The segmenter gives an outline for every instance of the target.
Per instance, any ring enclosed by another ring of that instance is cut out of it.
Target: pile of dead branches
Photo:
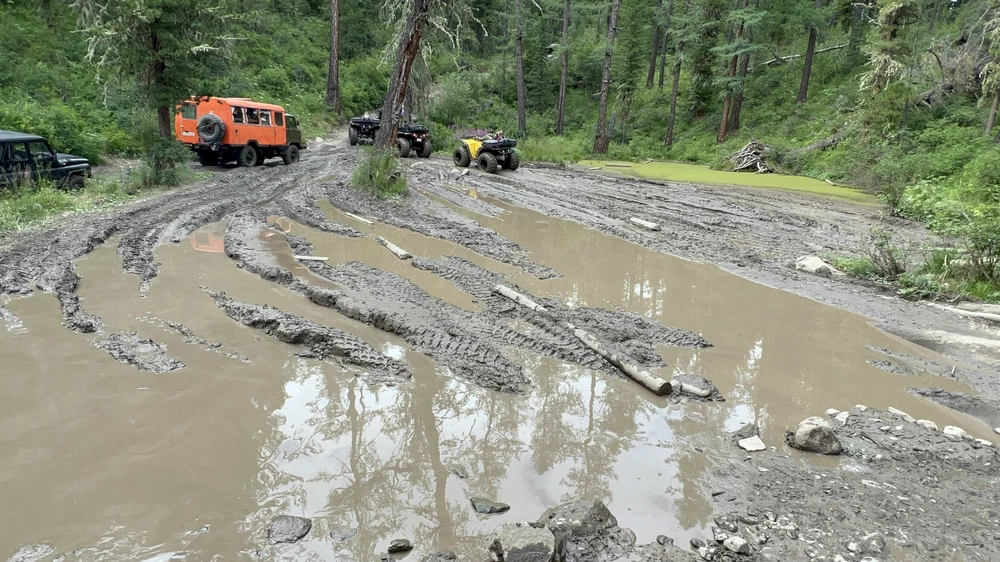
[[[741,149],[732,155],[730,159],[733,164],[733,171],[752,171],[755,173],[772,173],[773,169],[764,162],[764,155],[768,149],[766,145],[755,141],[751,141]]]

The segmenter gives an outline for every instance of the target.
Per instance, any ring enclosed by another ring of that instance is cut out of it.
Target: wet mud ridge
[[[93,340],[95,346],[105,350],[113,357],[124,363],[128,363],[134,365],[141,370],[154,373],[164,373],[184,368],[184,363],[168,354],[165,346],[147,338],[142,338],[134,331],[114,332]]]

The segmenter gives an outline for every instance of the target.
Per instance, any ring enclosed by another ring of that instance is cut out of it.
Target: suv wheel
[[[247,145],[242,150],[239,155],[238,161],[241,166],[250,167],[257,165],[258,157],[258,152],[253,146]]]
[[[399,156],[402,158],[407,158],[409,155],[411,150],[411,146],[410,142],[406,139],[398,138],[397,143],[399,150]]]
[[[67,184],[68,189],[73,191],[82,190],[85,186],[85,178],[81,175],[77,174],[70,177]]]
[[[282,156],[283,164],[288,165],[298,162],[300,157],[300,152],[298,146],[294,145],[289,145],[286,149]]]

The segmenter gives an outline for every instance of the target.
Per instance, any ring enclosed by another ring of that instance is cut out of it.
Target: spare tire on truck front
[[[210,113],[202,116],[197,123],[197,129],[199,138],[203,143],[211,145],[215,147],[221,142],[225,134],[225,125],[221,118],[214,114]]]

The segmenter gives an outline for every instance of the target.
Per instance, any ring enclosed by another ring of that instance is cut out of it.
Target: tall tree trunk
[[[935,5],[934,10],[931,21],[930,21],[928,33],[932,33],[940,16],[944,3],[949,0],[935,0]]]
[[[987,136],[991,134],[996,122],[997,113],[1000,106],[1000,90],[994,93],[994,94],[988,119],[985,130]]]
[[[665,67],[670,37],[670,27],[672,10],[674,5],[674,0],[671,0],[668,5],[663,29],[662,48],[660,58],[660,62],[658,86],[661,90],[664,86],[665,72]]]
[[[661,31],[660,26],[656,23],[653,30],[653,39],[650,56],[648,72],[647,75],[646,88],[649,89],[653,87],[656,74],[657,58],[658,57],[661,37]]]
[[[571,0],[565,0],[564,4],[562,26],[561,53],[561,69],[557,116],[555,127],[555,134],[562,135],[564,130],[566,95],[568,68],[568,37],[570,25],[571,9]]]
[[[160,56],[162,48],[162,44],[156,30],[150,32],[151,50],[153,57],[151,68],[151,79],[154,89],[154,97],[157,101],[157,113],[158,131],[161,138],[171,138],[171,123],[170,106],[163,102],[163,97],[167,90],[166,65]]]
[[[729,128],[730,133],[738,130],[740,126],[740,119],[746,83],[746,78],[749,69],[750,53],[748,52],[742,55],[740,60],[738,72],[740,87],[736,94],[730,117]],[[752,42],[753,36],[752,29],[747,29],[745,33],[748,42]],[[758,10],[760,0],[754,0],[754,8]]]
[[[817,39],[818,31],[815,26],[811,26],[809,32],[808,44],[800,83],[800,87],[797,98],[797,103],[805,103],[807,100],[809,83]],[[822,0],[816,0],[815,5],[817,9],[822,7]]]
[[[426,21],[429,8],[430,0],[413,0],[413,5],[400,41],[393,70],[390,76],[389,85],[382,109],[382,119],[381,124],[376,134],[375,146],[380,149],[387,149],[395,145],[400,112],[403,104],[410,74],[415,57],[418,53],[423,27]]]
[[[856,61],[860,55],[860,43],[863,23],[862,21],[865,6],[859,1],[855,1],[853,8],[852,18],[848,48],[849,57],[851,61]]]
[[[737,72],[737,66],[739,58],[737,55],[732,55],[730,59],[728,66],[727,76],[729,79],[727,84],[719,130],[717,136],[717,143],[724,143],[727,137],[730,125],[730,117],[732,110],[734,95],[731,89]],[[728,42],[731,44],[737,43],[743,38],[744,27],[743,23],[740,23],[735,33],[730,35],[732,39]],[[738,3],[737,8],[741,7]],[[745,6],[746,2],[741,4]]]
[[[331,0],[331,41],[326,101],[328,106],[333,113],[338,114],[341,112],[341,99],[339,87],[339,21],[340,17],[339,4],[339,0]]]
[[[516,22],[515,51],[516,61],[517,83],[518,136],[523,138],[526,134],[525,89],[523,63],[523,0],[515,0]]]
[[[607,40],[600,98],[599,114],[594,146],[594,152],[598,154],[604,154],[608,151],[609,141],[607,126],[607,107],[610,90],[612,57],[613,48],[621,0],[611,0],[611,8],[608,23]]]
[[[672,86],[670,107],[667,131],[665,138],[665,144],[666,148],[670,148],[673,142],[679,87],[679,82],[681,73],[682,57],[680,53],[676,53],[674,63],[672,77]]]

